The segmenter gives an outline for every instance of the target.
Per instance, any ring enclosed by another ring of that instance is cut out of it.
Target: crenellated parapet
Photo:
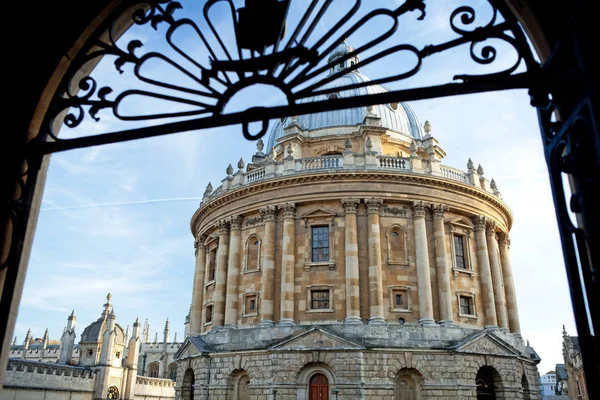
[[[95,374],[94,370],[90,368],[66,365],[60,365],[36,361],[12,359],[12,358],[8,360],[7,371],[10,371],[14,373],[30,373],[51,375],[85,379],[94,379]],[[7,381],[9,381],[10,373],[7,377]]]

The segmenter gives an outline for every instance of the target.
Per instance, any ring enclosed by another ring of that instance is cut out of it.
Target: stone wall
[[[236,382],[243,376],[247,376],[249,398],[255,400],[306,400],[309,380],[316,373],[323,373],[328,379],[331,400],[336,387],[338,400],[363,399],[393,399],[400,376],[409,375],[422,400],[465,399],[476,400],[476,376],[482,367],[493,370],[497,399],[540,399],[536,361],[530,357],[530,349],[521,338],[497,329],[492,331],[451,327],[394,326],[388,325],[332,325],[313,327],[283,327],[222,330],[194,338],[195,343],[202,343],[201,354],[194,355],[185,348],[178,362],[177,398],[183,398],[186,372],[193,371],[195,399],[220,399],[235,398]]]
[[[135,400],[167,400],[174,399],[175,395],[174,386],[175,388],[175,382],[169,379],[165,379],[145,377],[138,376],[136,379],[136,383],[134,391]]]
[[[0,392],[0,400],[15,400],[19,399],[44,400],[91,400],[93,396],[95,373],[91,369],[79,367],[13,359],[9,359],[3,388]]]

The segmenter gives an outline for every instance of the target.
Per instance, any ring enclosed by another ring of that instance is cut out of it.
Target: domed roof
[[[110,302],[111,297],[110,293],[107,297],[107,303],[104,304],[104,309],[99,319],[93,322],[85,328],[81,336],[80,342],[102,342],[102,337],[106,329],[107,320],[109,315],[112,311],[112,306]],[[123,328],[119,324],[115,323],[116,333],[116,343],[123,344],[125,343],[125,337]]]
[[[422,139],[423,135],[421,124],[415,112],[407,103],[394,103],[373,106],[373,111],[381,120],[381,126],[391,131],[410,136],[417,139]],[[299,116],[297,121],[300,127],[305,130],[315,130],[332,127],[350,126],[355,127],[362,124],[368,112],[367,107],[360,107],[342,110],[328,111],[318,113]],[[369,85],[369,86],[340,91],[333,94],[315,96],[301,101],[301,103],[326,100],[334,95],[338,97],[347,97],[383,93],[388,91],[379,85]],[[355,70],[343,75],[324,85],[320,89],[336,88],[369,81],[368,77]],[[292,121],[289,117],[282,120],[276,120],[270,131],[266,148],[267,152],[271,151],[278,139],[284,136],[284,128]],[[330,59],[349,50],[350,46],[344,43],[332,52]]]

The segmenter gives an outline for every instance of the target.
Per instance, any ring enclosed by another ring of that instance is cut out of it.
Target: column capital
[[[284,203],[286,204],[279,205],[278,208],[279,210],[283,210],[283,213],[284,219],[294,219],[296,214],[296,204],[294,203]]]
[[[276,220],[277,212],[277,208],[274,206],[267,206],[259,209],[259,211],[263,220],[263,221],[267,222],[270,221],[274,221]]]
[[[205,249],[205,245],[204,242],[206,238],[207,237],[203,235],[198,237],[194,240],[194,244],[195,254],[196,256],[198,253],[198,251],[202,251]]]
[[[500,246],[503,246],[510,247],[510,238],[508,234],[502,231],[497,234]]]
[[[429,209],[432,214],[434,219],[441,219],[443,220],[445,212],[449,211],[449,206],[442,204],[431,203],[429,206]]]
[[[489,220],[487,220],[486,223],[486,235],[489,236],[495,236],[495,233],[496,225],[495,221]]]
[[[222,219],[217,222],[218,231],[220,235],[225,235],[229,234],[230,224],[230,219],[228,218],[224,218],[226,219]]]
[[[341,201],[344,207],[344,210],[345,214],[356,214],[358,205],[359,205],[360,201],[360,199],[354,198],[345,198],[341,200]]]
[[[425,212],[426,206],[424,202],[422,201],[413,201],[412,205],[411,203],[411,207],[413,214],[413,218],[420,217],[425,217]]]
[[[379,198],[371,197],[373,198],[365,198],[364,201],[367,207],[367,211],[369,214],[374,213],[379,214],[381,206],[383,203],[383,199]]]
[[[472,219],[474,226],[474,230],[477,231],[485,230],[486,221],[486,217],[484,216],[478,215],[480,216],[473,216]]]
[[[241,230],[242,224],[242,217],[239,215],[234,215],[230,217],[230,226],[231,230]]]

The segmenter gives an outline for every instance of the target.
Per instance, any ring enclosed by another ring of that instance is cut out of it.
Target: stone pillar
[[[380,323],[385,323],[383,304],[382,269],[381,241],[379,212],[382,203],[382,199],[373,198],[364,200],[367,207],[368,233],[368,247],[369,267],[368,271],[369,287],[369,324]]]
[[[213,294],[214,307],[213,312],[213,328],[223,326],[225,314],[225,297],[227,273],[227,267],[229,251],[229,233],[230,227],[228,219],[224,219],[218,222],[219,234],[219,240],[217,254],[217,259],[215,275],[215,288]]]
[[[436,273],[438,294],[438,298],[440,318],[440,324],[445,325],[455,325],[453,317],[452,306],[452,294],[450,280],[450,275],[447,251],[446,234],[444,224],[444,213],[449,209],[447,205],[439,204],[431,204],[430,208],[433,216],[434,240],[436,267]]]
[[[295,214],[296,208],[294,203],[287,203],[279,207],[283,212],[283,219],[282,262],[281,286],[280,319],[278,324],[283,325],[295,325],[294,318],[294,281],[295,259]]]
[[[494,300],[494,296],[490,264],[485,231],[486,218],[483,216],[473,216],[474,229],[477,245],[477,256],[479,264],[479,275],[481,287],[481,292],[484,309],[484,321],[486,328],[497,328],[497,317]]]
[[[420,316],[419,322],[421,325],[430,326],[436,325],[433,316],[432,294],[428,248],[428,244],[425,220],[425,207],[422,201],[414,201],[412,205],[413,219],[415,237],[416,257],[417,281],[419,310]]]
[[[504,288],[498,250],[498,244],[495,229],[495,221],[487,221],[486,233],[490,262],[491,271],[493,282],[495,306],[496,306],[497,321],[500,328],[508,332],[509,328],[507,314]]]
[[[263,249],[264,253],[262,263],[261,286],[261,302],[260,309],[261,319],[260,326],[269,326],[273,325],[274,313],[274,293],[275,271],[275,243],[276,237],[275,228],[277,212],[275,206],[268,206],[260,209],[261,216],[265,223],[264,228],[264,232]]]
[[[230,237],[229,252],[227,274],[227,280],[225,314],[225,326],[231,328],[236,328],[237,324],[239,304],[238,297],[238,287],[240,272],[241,240],[241,234],[242,218],[238,215],[233,215],[230,220]]]
[[[202,316],[204,301],[204,286],[206,267],[206,249],[204,243],[205,237],[202,236],[197,238],[195,242],[195,250],[196,262],[193,288],[192,303],[190,315],[190,335],[197,335],[201,333],[202,325]]]
[[[495,230],[495,222],[488,220],[486,226],[486,233],[488,249],[493,286],[494,298],[498,325],[501,329],[507,331],[509,330],[504,289],[499,257],[498,250],[498,245]]]
[[[504,279],[504,287],[505,291],[509,326],[510,332],[520,336],[520,323],[518,313],[516,294],[509,251],[510,244],[510,240],[507,234],[503,233],[499,233],[499,244],[502,270]]]
[[[362,323],[360,316],[360,300],[359,277],[358,241],[357,234],[357,207],[360,201],[359,199],[351,198],[342,199],[345,216],[345,267],[346,289],[346,316],[345,323],[350,324],[358,324]]]

